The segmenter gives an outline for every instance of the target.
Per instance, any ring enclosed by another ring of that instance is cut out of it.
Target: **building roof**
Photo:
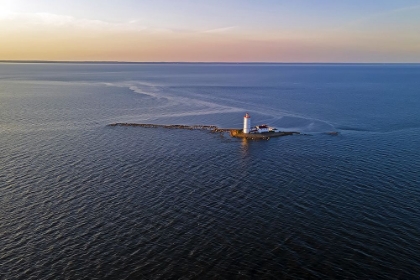
[[[267,128],[268,130],[268,126],[266,125],[260,125],[255,127],[259,128],[257,129],[263,129]]]

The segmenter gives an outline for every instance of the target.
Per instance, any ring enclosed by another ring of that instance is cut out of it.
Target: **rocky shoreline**
[[[255,133],[250,133],[246,134],[242,132],[242,129],[230,129],[230,134],[232,137],[249,139],[252,140],[269,140],[271,136],[272,137],[278,137],[294,135],[298,135],[301,133],[299,132],[287,132],[283,131],[275,132]]]

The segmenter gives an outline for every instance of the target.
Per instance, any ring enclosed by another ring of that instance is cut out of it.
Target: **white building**
[[[256,128],[258,133],[262,133],[269,132],[269,127],[266,125],[258,125],[260,126],[256,126]]]
[[[264,133],[273,132],[278,132],[278,129],[274,128],[275,127],[270,127],[267,125],[266,124],[255,126],[251,128],[251,118],[249,114],[247,112],[244,118],[243,133],[248,134]]]
[[[247,112],[245,116],[244,115],[244,120],[243,133],[247,133],[246,134],[250,133],[251,129],[251,118],[249,114]]]

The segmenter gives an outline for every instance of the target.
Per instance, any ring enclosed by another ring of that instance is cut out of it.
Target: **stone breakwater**
[[[176,125],[178,124],[171,125],[153,124],[131,123],[113,123],[108,125],[112,127],[119,126],[133,127],[156,128],[176,129],[197,130],[204,130],[209,131],[213,133],[222,133],[229,132],[231,137],[239,138],[243,138],[253,140],[268,140],[272,137],[277,137],[293,135],[300,134],[299,132],[270,132],[258,134],[259,133],[253,134],[247,134],[243,133],[242,129],[238,129],[220,128],[214,125]]]

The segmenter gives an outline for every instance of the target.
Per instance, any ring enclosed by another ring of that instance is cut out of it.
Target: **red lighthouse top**
[[[250,116],[247,112],[246,115],[243,117],[247,118],[250,118]]]

